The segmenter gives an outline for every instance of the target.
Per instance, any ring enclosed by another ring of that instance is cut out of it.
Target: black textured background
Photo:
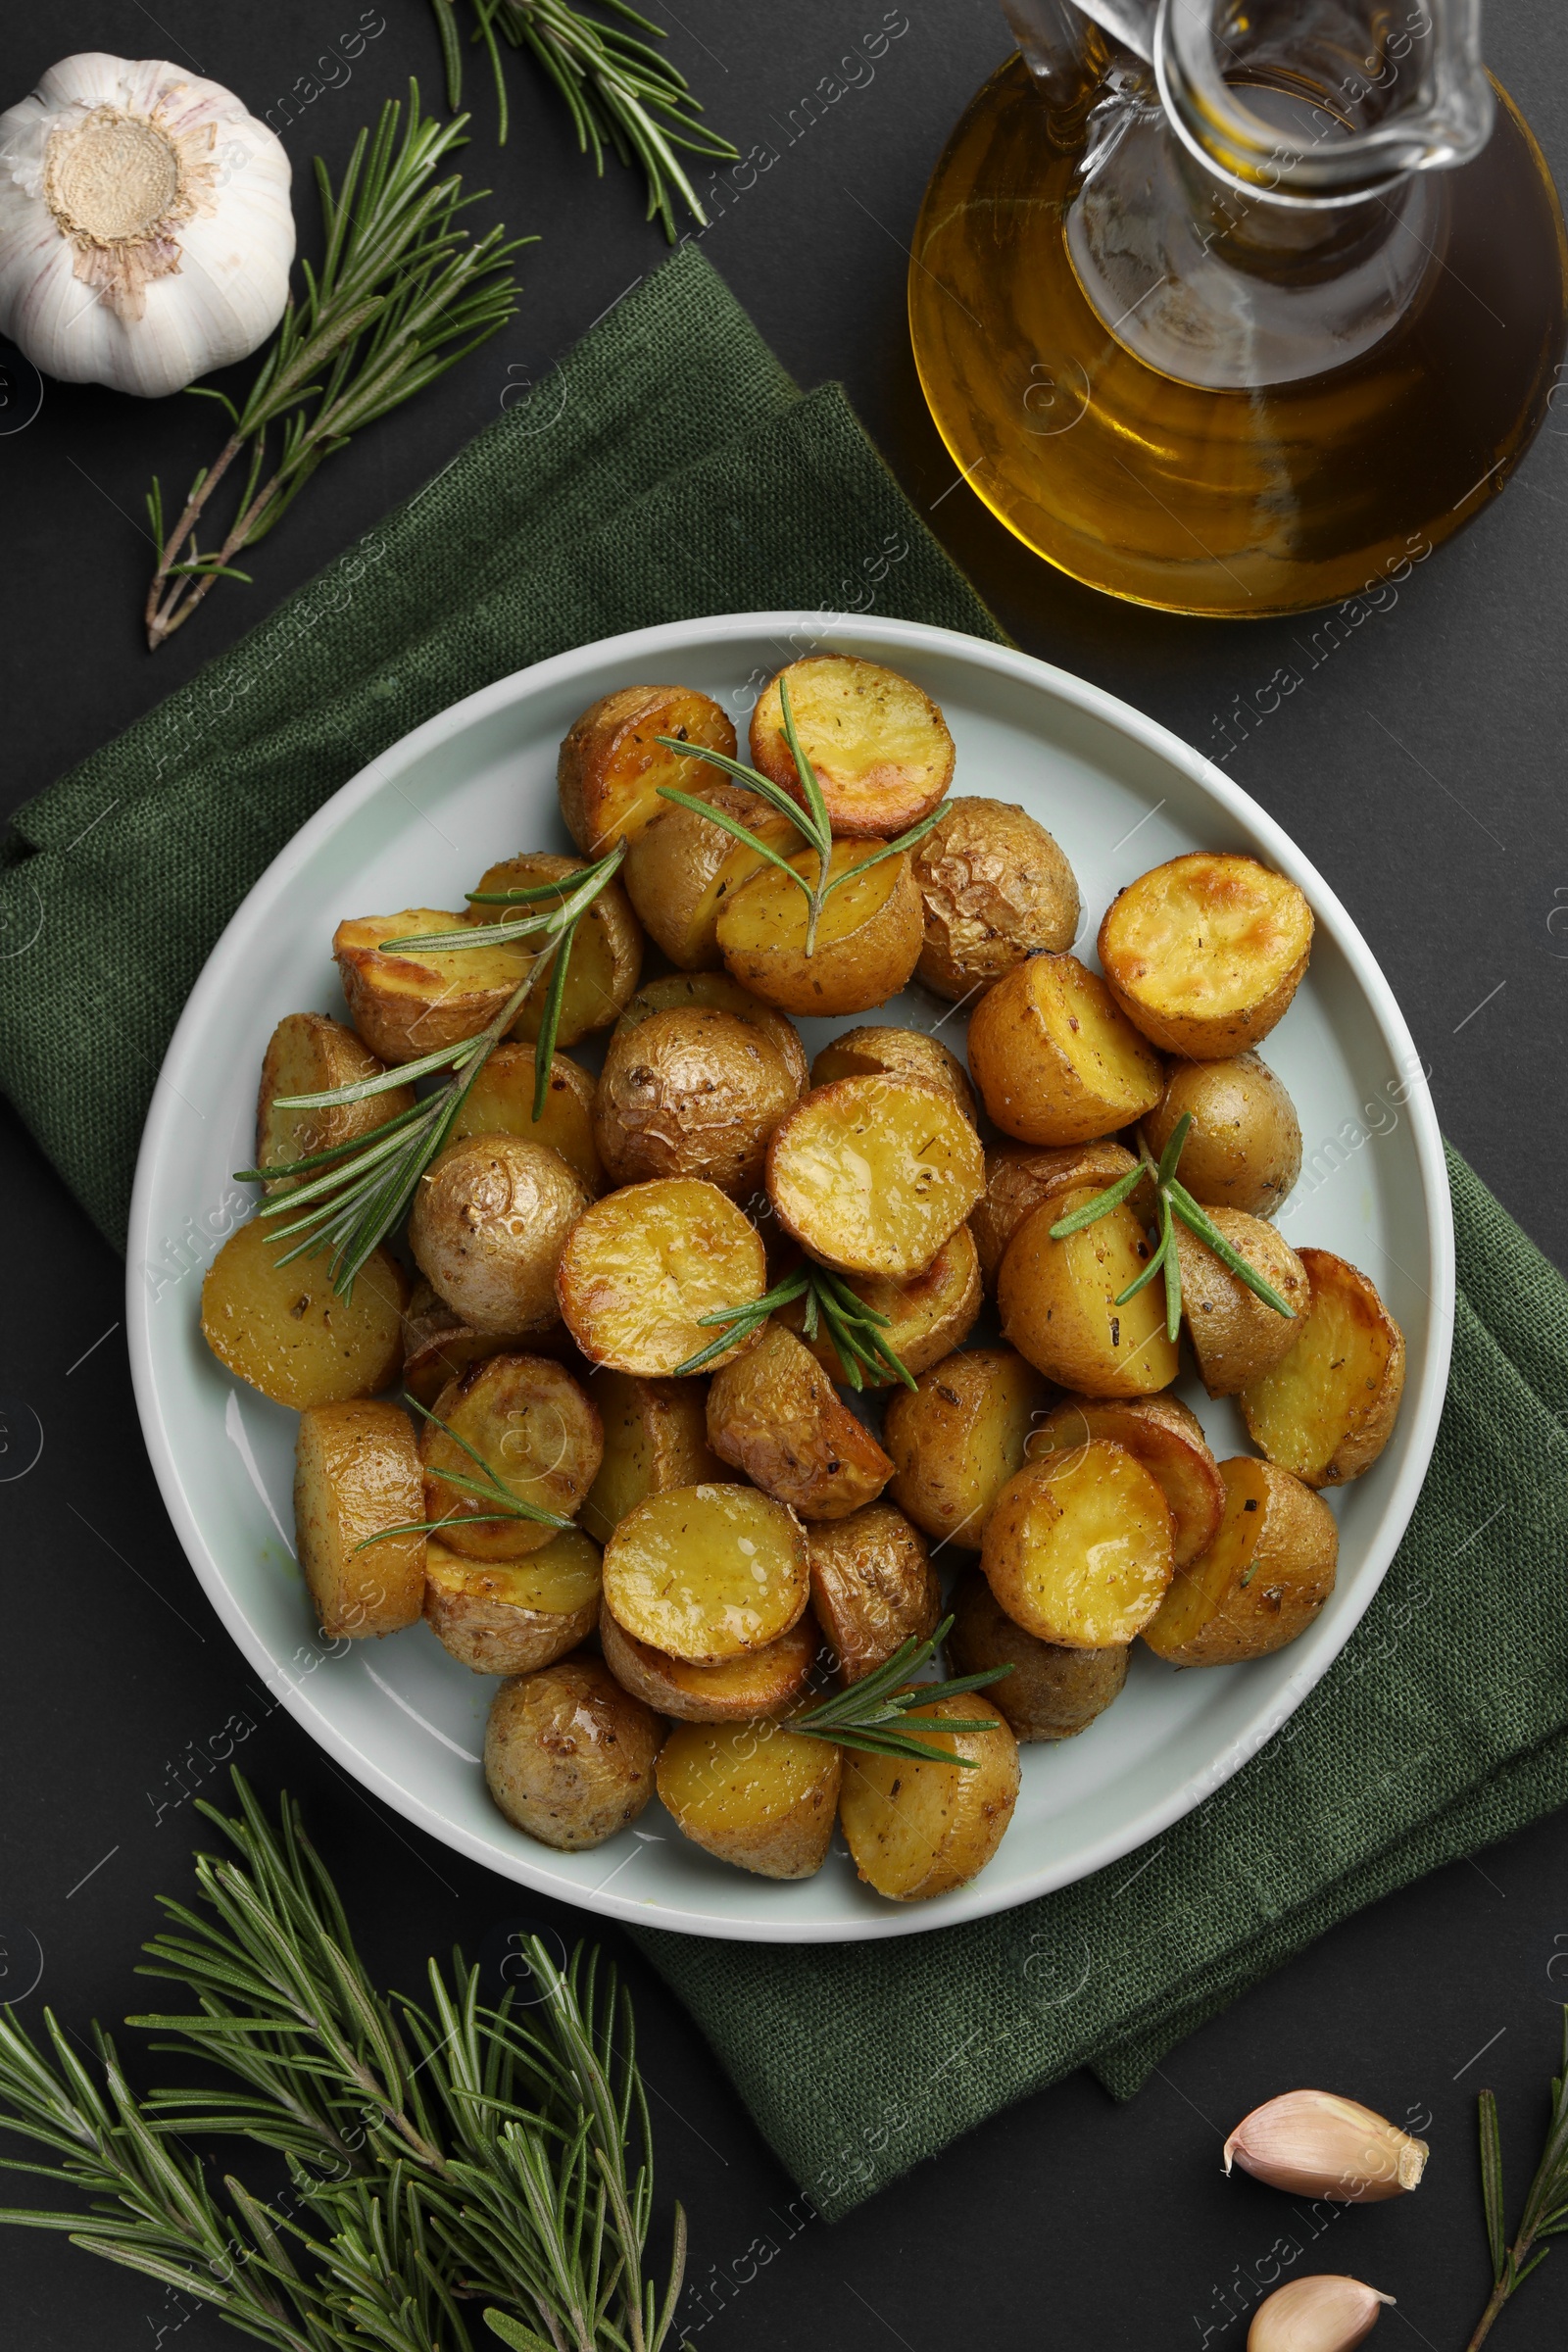
[[[1475,2088],[1497,2087],[1515,2204],[1537,2145],[1568,1966],[1568,1824],[1552,1820],[1352,1921],[1190,2041],[1124,2110],[1083,2078],[1018,2106],[836,2228],[801,2223],[790,2189],[684,2018],[633,1963],[664,2187],[693,2215],[691,2329],[704,2352],[848,2347],[1243,2345],[1254,2273],[1280,2232],[1306,2233],[1275,2193],[1219,2176],[1220,2138],[1248,2106],[1300,2082],[1343,2088],[1395,2115],[1430,2111],[1433,2165],[1417,2198],[1340,2218],[1311,2250],[1311,2267],[1353,2272],[1400,2297],[1377,2340],[1459,2352],[1488,2286],[1472,2152]],[[552,1915],[389,1818],[254,1693],[167,1526],[138,1439],[122,1334],[122,1270],[2,1110],[6,1211],[0,1364],[4,1619],[0,1619],[0,1988],[34,2025],[46,2000],[76,2030],[143,2004],[129,1972],[159,1891],[182,1891],[202,1762],[235,1711],[256,1723],[239,1753],[258,1785],[300,1791],[380,1974],[413,1986],[425,1954]],[[1546,431],[1503,499],[1355,633],[1227,762],[1320,864],[1380,956],[1428,1060],[1445,1128],[1559,1264],[1568,1258],[1562,1165],[1568,871],[1561,602],[1568,575],[1568,419]],[[684,0],[670,46],[724,128],[763,166],[705,237],[706,248],[803,384],[840,375],[907,488],[1024,646],[1095,679],[1217,755],[1217,716],[1289,659],[1289,623],[1235,627],[1163,618],[1097,599],[1028,560],[967,495],[918,409],[905,332],[903,244],[946,128],[1009,43],[990,0],[909,0],[876,72],[791,142],[787,114],[884,15],[877,2]],[[151,661],[135,625],[149,565],[140,500],[153,470],[179,489],[214,442],[211,407],[53,385],[24,431],[21,384],[0,416],[5,806],[19,803],[147,707],[436,468],[662,254],[626,174],[595,186],[555,108],[514,74],[513,141],[495,150],[491,95],[476,69],[470,173],[514,231],[537,230],[521,312],[499,339],[332,465],[256,562],[257,586],[221,589],[187,635]],[[258,114],[327,80],[284,134],[298,172],[320,151],[336,166],[370,110],[416,72],[434,95],[438,51],[423,2],[162,0],[65,0],[4,19],[0,103],[20,97],[52,59],[81,48],[172,57],[234,87]],[[55,2240],[0,2230],[0,2314],[16,2352],[234,2341],[211,2317]],[[1568,19],[1547,0],[1494,7],[1487,45],[1562,178],[1568,168]],[[1497,2328],[1502,2352],[1562,2344],[1568,2253],[1559,2252]],[[382,24],[347,68],[341,42]],[[296,180],[307,251],[315,198]]]

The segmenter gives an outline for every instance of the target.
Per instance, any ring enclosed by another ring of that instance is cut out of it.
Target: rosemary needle
[[[794,1734],[821,1739],[870,1754],[952,1764],[972,1770],[976,1763],[904,1726],[909,1711],[983,1689],[1013,1671],[1010,1663],[940,1683],[907,1687],[909,1678],[929,1661],[950,1633],[954,1620],[950,1614],[927,1641],[918,1643],[911,1636],[881,1667],[804,1714],[784,1719],[785,1727]],[[996,1729],[994,1717],[945,1720],[931,1728],[945,1735],[985,1733]]]
[[[894,1378],[912,1390],[917,1383],[883,1334],[892,1319],[864,1303],[842,1277],[814,1263],[804,1263],[760,1298],[739,1306],[719,1308],[697,1319],[704,1326],[722,1326],[717,1338],[676,1367],[675,1377],[696,1373],[733,1347],[750,1339],[774,1310],[804,1299],[806,1339],[815,1339],[819,1324],[824,1324],[837,1351],[848,1385],[858,1392],[864,1388],[863,1371],[869,1371],[878,1382]]]
[[[462,1471],[436,1466],[431,1473],[443,1485],[495,1507],[482,1514],[450,1513],[439,1522],[406,1523],[379,1531],[354,1546],[356,1553],[393,1537],[415,1534],[438,1534],[442,1528],[458,1523],[464,1527],[525,1520],[564,1531],[572,1527],[574,1521],[524,1499],[503,1482],[493,1466],[464,1437],[437,1414],[405,1390],[402,1402],[441,1432],[475,1464],[481,1476],[477,1480]]]

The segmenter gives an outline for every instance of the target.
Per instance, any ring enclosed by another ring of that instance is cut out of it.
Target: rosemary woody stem
[[[1509,2274],[1505,2273],[1495,2285],[1480,2321],[1466,2347],[1466,2352],[1477,2352],[1489,2334],[1511,2290]],[[1527,2251],[1530,2241],[1522,2236],[1514,2250],[1515,2255]]]
[[[237,432],[230,436],[198,487],[188,499],[174,530],[162,551],[148,593],[143,616],[152,649],[179,623],[167,617],[179,602],[181,582],[172,591],[167,605],[160,611],[160,597],[183,544],[195,527],[213,491],[245,446],[245,437]],[[231,543],[225,542],[225,562]]]
[[[148,625],[149,647],[152,651],[186,620],[222,575],[217,567],[198,577],[181,577],[161,612],[152,611],[160,579],[164,577],[178,542],[177,536],[155,578],[149,597]],[[230,527],[216,563],[221,566],[246,544],[257,520],[277,492],[283,479],[280,471],[273,474]],[[199,495],[201,501],[241,444],[233,437]],[[187,506],[188,523],[193,525],[200,514],[200,500]],[[182,529],[189,527],[182,518]]]

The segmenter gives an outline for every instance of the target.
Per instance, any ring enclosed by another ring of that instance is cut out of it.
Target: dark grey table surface
[[[1184,2045],[1126,2108],[1082,2077],[1015,2107],[834,2229],[788,2219],[791,2189],[686,2019],[632,1960],[664,2187],[693,2217],[693,2339],[706,2348],[1018,2345],[1242,2345],[1254,2270],[1291,2220],[1274,2191],[1219,2173],[1222,2133],[1257,2100],[1304,2082],[1347,2090],[1391,2113],[1431,2112],[1432,2168],[1416,2198],[1343,2216],[1310,2251],[1310,2267],[1355,2273],[1400,2298],[1377,2339],[1458,2352],[1489,2284],[1474,2168],[1474,2092],[1496,2087],[1516,2198],[1537,2146],[1568,1969],[1568,1821],[1553,1819],[1346,1925]],[[1568,803],[1563,792],[1568,421],[1544,433],[1503,499],[1348,641],[1227,761],[1330,878],[1381,958],[1427,1059],[1444,1127],[1542,1246],[1568,1263],[1563,1059],[1568,963]],[[130,1972],[160,1892],[182,1892],[197,1820],[186,1797],[230,1712],[253,1707],[245,1667],[206,1605],[165,1518],[139,1440],[121,1327],[122,1272],[9,1112],[0,1111],[8,1224],[0,1376],[14,1430],[42,1427],[36,1466],[0,1472],[5,1536],[0,1990],[35,2026],[47,2001],[76,2030],[143,2005]],[[990,0],[742,9],[731,0],[684,0],[670,48],[737,143],[777,157],[706,235],[705,248],[803,384],[841,376],[904,483],[1022,645],[1101,683],[1217,756],[1219,715],[1286,660],[1288,623],[1233,627],[1164,618],[1096,598],[1027,559],[962,489],[918,406],[906,345],[904,242],[945,131],[1009,42]],[[221,590],[186,635],[150,660],[135,625],[149,564],[140,505],[150,473],[183,484],[212,443],[210,407],[53,385],[25,431],[0,434],[4,510],[5,807],[14,807],[131,719],[432,472],[662,254],[624,173],[596,187],[552,108],[514,76],[516,127],[503,152],[479,71],[470,171],[514,231],[537,230],[520,313],[497,341],[333,464],[255,563],[256,586]],[[48,11],[10,11],[0,48],[0,103],[19,98],[53,58],[83,49],[171,56],[234,87],[260,115],[296,95],[286,142],[299,172],[318,150],[337,164],[371,108],[416,74],[435,92],[438,53],[423,0],[278,0],[260,10],[183,0],[60,0]],[[552,1915],[388,1816],[273,1711],[242,1750],[255,1782],[302,1793],[382,1981],[414,1984],[424,1955]],[[20,2352],[233,2341],[215,2318],[50,2238],[0,2230],[2,2334]],[[1494,8],[1487,48],[1563,179],[1568,170],[1568,17],[1544,0]],[[1519,2352],[1563,2341],[1568,2254],[1558,2252],[1493,2339]],[[880,24],[906,24],[867,78],[792,140],[788,112]],[[315,198],[295,182],[309,251]]]

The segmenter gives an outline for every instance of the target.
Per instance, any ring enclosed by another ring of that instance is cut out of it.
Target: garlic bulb
[[[1347,2277],[1323,2275],[1299,2278],[1279,2288],[1258,2307],[1249,2331],[1246,2352],[1350,2352],[1370,2333],[1384,2305],[1394,2304],[1395,2299]]]
[[[1351,2100],[1316,2090],[1299,2090],[1277,2097],[1249,2114],[1224,2142],[1224,2169],[1229,2175],[1233,2160],[1261,2180],[1293,2193],[1350,2202],[1383,2201],[1419,2185],[1429,2148],[1371,2110]]]
[[[130,62],[102,53],[81,53],[51,67],[33,93],[0,117],[0,327],[39,369],[67,381],[95,381],[145,396],[165,395],[255,351],[283,315],[295,240],[288,159],[277,137],[225,89],[164,61]]]

